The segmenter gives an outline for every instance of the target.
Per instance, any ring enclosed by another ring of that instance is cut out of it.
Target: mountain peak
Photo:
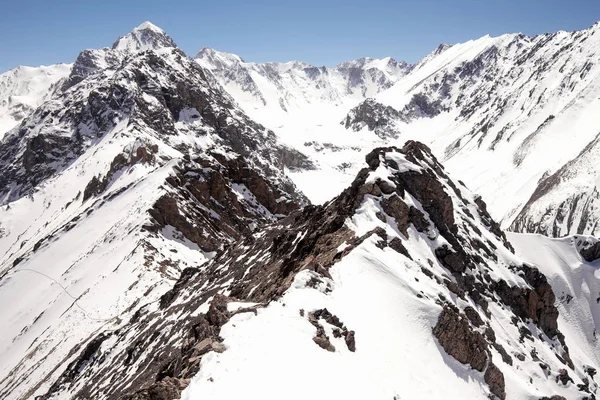
[[[133,30],[135,31],[146,30],[151,30],[155,32],[162,33],[166,33],[161,28],[155,25],[149,21],[145,21],[145,22],[141,24]]]
[[[174,41],[167,35],[165,31],[148,21],[146,21],[134,29],[128,34],[118,39],[112,46],[112,49],[133,52],[152,50],[156,50],[162,48],[173,48],[177,47]]]
[[[214,49],[207,47],[203,47],[193,58],[197,60],[206,67],[213,62],[215,65],[226,66],[230,66],[237,63],[246,63],[240,56],[232,53],[218,51]],[[206,62],[202,63],[201,60],[206,60]]]
[[[442,43],[434,50],[433,54],[437,55],[442,53],[451,47],[453,46],[451,45],[446,43]]]

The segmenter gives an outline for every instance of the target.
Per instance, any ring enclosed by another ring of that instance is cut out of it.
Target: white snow
[[[50,66],[30,67],[22,66],[4,73],[0,74],[0,141],[5,133],[15,127],[26,117],[38,107],[44,100],[48,98],[52,89],[55,84],[68,76],[71,70],[72,64],[58,64]]]
[[[600,63],[586,64],[598,58],[600,35],[597,27],[578,35],[560,31],[531,59],[519,66],[518,57],[534,49],[546,37],[490,36],[434,51],[410,71],[388,59],[358,59],[326,70],[300,62],[251,64],[236,55],[204,49],[195,57],[251,117],[275,132],[282,141],[313,158],[317,170],[288,172],[296,184],[314,203],[324,203],[350,184],[363,164],[364,155],[375,146],[401,145],[409,138],[427,143],[454,176],[462,179],[488,202],[492,215],[507,227],[529,198],[541,178],[558,170],[596,139],[600,86]],[[181,155],[176,146],[184,142],[200,152],[219,139],[194,131],[203,123],[198,109],[182,109],[174,126],[179,135],[156,145],[168,163],[130,166],[113,177],[105,195],[124,191],[113,199],[81,201],[81,192],[93,176],[106,172],[116,154],[134,152],[143,142],[154,143],[156,136],[145,127],[134,131],[124,120],[66,169],[39,187],[37,192],[0,208],[0,305],[0,321],[0,377],[7,379],[11,399],[43,393],[73,356],[67,351],[102,329],[118,327],[140,302],[155,302],[186,266],[198,266],[215,255],[204,252],[169,225],[157,236],[142,231],[148,209],[165,190],[163,184]],[[438,279],[453,279],[435,258],[434,248],[446,242],[434,229],[423,235],[410,226],[406,237],[390,219],[383,223],[376,215],[381,211],[375,198],[368,196],[346,224],[359,236],[379,226],[391,237],[401,238],[413,260],[368,239],[331,268],[331,293],[305,286],[312,272],[303,270],[283,297],[254,313],[237,314],[220,332],[228,351],[203,356],[202,368],[182,395],[182,399],[277,398],[411,399],[415,398],[486,399],[490,391],[480,375],[446,355],[430,332],[442,308],[435,301],[441,294],[461,308],[474,303],[460,298],[420,272],[425,267]],[[524,260],[539,267],[553,285],[560,313],[559,328],[565,335],[578,374],[586,364],[600,365],[596,333],[600,315],[597,305],[600,295],[599,264],[583,262],[577,251],[579,237],[552,239],[535,235],[508,234],[517,254],[511,254],[484,228],[482,236],[497,244],[499,260],[489,275],[521,287],[526,283],[507,267]],[[507,310],[491,303],[492,325],[498,339],[512,354],[515,368],[505,365],[495,349],[490,353],[507,380],[507,398],[536,399],[548,393],[572,396],[573,388],[561,388],[529,356],[534,348],[555,372],[562,367],[553,352],[561,346],[529,324],[537,342],[522,342]],[[34,68],[21,67],[0,75],[0,138],[44,102],[52,102],[50,93],[70,72],[71,64]],[[354,133],[340,124],[350,109],[369,96],[400,111],[421,91],[442,99],[449,107],[438,116],[397,123],[400,138],[383,140],[365,128]],[[598,177],[597,153],[593,151],[573,165],[569,182],[547,196],[535,211],[539,216],[562,199],[585,190],[592,197]],[[327,323],[326,330],[337,350],[327,353],[312,341],[316,329],[299,312],[327,308],[356,333],[356,353],[350,352],[342,339],[334,339]],[[502,54],[491,67],[497,74],[493,88],[481,76],[474,84],[461,77],[444,98],[431,88],[473,59],[496,49]],[[147,21],[116,42],[113,49],[127,53],[175,46],[164,31]],[[489,92],[495,93],[467,118],[455,104]],[[265,215],[269,214],[243,184],[233,184],[237,198]],[[367,78],[363,84],[352,88],[341,70],[361,67]],[[395,152],[390,158],[401,172],[422,170]],[[481,135],[482,124],[493,112],[492,105],[506,101],[486,135]],[[368,181],[386,180],[391,171],[382,167],[371,173]],[[542,62],[555,63],[542,77],[528,73]],[[65,129],[58,124],[36,127],[35,134]],[[145,93],[142,98],[150,108],[161,106],[156,98]],[[425,213],[419,202],[407,193],[405,201]],[[228,304],[231,311],[257,304],[236,302]],[[159,250],[156,260],[147,258],[146,245]],[[575,42],[572,49],[555,57],[554,50]],[[111,77],[114,71],[101,71],[102,77]],[[457,195],[446,187],[456,205]],[[394,86],[381,86],[382,77]],[[518,362],[516,352],[528,357]],[[463,196],[474,197],[465,189]]]
[[[311,157],[318,166],[318,171],[294,172],[290,176],[314,203],[324,203],[345,188],[361,166],[365,154],[375,146],[401,145],[410,139],[426,143],[449,170],[485,199],[494,218],[507,228],[535,190],[541,177],[556,171],[579,154],[597,136],[596,111],[600,105],[600,64],[591,62],[599,57],[600,33],[596,26],[587,30],[529,37],[517,34],[482,38],[451,46],[442,46],[415,65],[412,70],[394,69],[389,74],[386,60],[363,59],[345,63],[328,71],[327,80],[317,73],[313,79],[306,75],[306,66],[300,63],[268,64],[245,63],[239,56],[204,49],[195,58],[201,65],[210,70],[223,87],[251,117],[274,131],[282,141]],[[350,109],[368,97],[401,111],[416,93],[426,93],[433,99],[440,99],[447,110],[432,118],[417,118],[408,123],[397,121],[398,139],[382,140],[365,128],[358,132],[347,130],[340,124]],[[595,187],[598,167],[594,163],[572,167],[578,179],[553,192],[530,212],[539,220],[548,207],[553,207],[581,192]],[[357,91],[347,90],[347,83],[340,78],[340,68],[361,66],[379,71],[396,83],[387,90],[368,80]],[[461,77],[453,73],[480,56],[485,57],[482,72]],[[574,233],[583,212],[578,209],[573,227],[563,227],[560,234]],[[478,101],[471,116],[463,117],[461,106]],[[450,81],[447,99],[435,88]],[[598,202],[598,194],[589,192],[584,196]],[[491,122],[486,134],[480,131],[487,121]],[[543,73],[535,72],[543,65],[549,65]],[[323,144],[332,144],[338,148],[324,148]],[[592,232],[595,226],[588,226],[585,232]],[[497,58],[489,59],[497,51]],[[521,62],[530,52],[531,57]]]
[[[415,296],[407,287],[410,283],[402,278],[403,264],[389,262],[393,254],[373,252],[374,245],[368,245],[354,252],[333,268],[335,287],[330,296],[302,286],[303,272],[296,277],[296,283],[282,298],[265,309],[259,309],[258,316],[248,313],[235,316],[221,331],[227,349],[223,354],[211,353],[203,359],[200,371],[182,395],[182,400],[235,398],[242,397],[272,399],[340,398],[353,399],[432,398],[455,398],[486,399],[486,389],[471,376],[472,372],[441,352],[430,332],[440,310],[429,306]],[[319,348],[312,340],[316,330],[298,311],[304,308],[306,312],[325,307],[339,317],[351,329],[356,331],[356,353],[350,352],[342,339],[332,339],[337,351],[331,353]]]

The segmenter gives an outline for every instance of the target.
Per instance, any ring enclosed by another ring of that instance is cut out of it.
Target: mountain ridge
[[[344,373],[328,375],[323,383],[300,389],[292,398],[302,398],[316,388],[327,397],[335,393],[362,398],[364,394],[410,396],[423,394],[485,398],[540,398],[555,395],[573,396],[597,391],[587,372],[591,362],[558,329],[554,295],[545,276],[532,266],[521,263],[505,235],[485,210],[485,203],[462,185],[453,183],[428,148],[420,143],[408,142],[404,148],[378,148],[368,154],[365,167],[350,187],[326,205],[309,206],[231,246],[203,268],[185,270],[177,284],[161,298],[160,305],[143,307],[123,329],[98,336],[79,349],[79,355],[42,399],[51,399],[57,396],[136,399],[179,398],[227,398],[243,392],[248,395],[275,398],[296,379],[320,376],[334,367]],[[346,380],[351,368],[360,370],[359,376],[382,365],[393,369],[375,381]],[[410,372],[399,363],[406,351],[416,358],[415,350],[431,363],[412,363]],[[399,319],[386,311],[385,305],[399,312],[416,307],[420,312]],[[432,373],[446,384],[433,388],[413,382],[427,382]],[[317,375],[310,373],[311,360],[319,360],[325,367],[314,366]],[[391,350],[398,362],[379,359]],[[285,356],[294,348],[302,349],[290,359]],[[283,367],[294,374],[276,374]],[[585,382],[576,387],[573,378]],[[350,365],[345,369],[336,358]],[[456,374],[468,376],[468,380],[459,379]],[[273,382],[266,370],[277,377]]]
[[[252,397],[279,398],[283,392],[292,397],[401,398],[595,399],[598,387],[594,379],[600,360],[596,335],[597,239],[580,235],[557,239],[505,232],[495,218],[501,201],[521,202],[523,230],[569,234],[585,220],[592,228],[596,217],[593,186],[597,133],[590,126],[599,67],[588,59],[596,55],[598,23],[591,30],[529,37],[510,35],[439,47],[413,67],[390,59],[359,59],[327,69],[298,62],[257,64],[207,49],[201,58],[187,57],[161,28],[145,22],[107,48],[82,51],[72,67],[0,142],[0,304],[0,319],[12,322],[0,331],[0,397],[10,399],[96,398],[138,400]],[[570,123],[577,130],[553,160],[548,143]],[[549,221],[537,219],[550,194]],[[577,111],[582,116],[578,126],[570,116]],[[482,196],[466,188],[473,182]],[[523,193],[513,200],[514,186]]]
[[[144,301],[157,301],[186,267],[201,265],[230,242],[306,204],[307,200],[284,174],[284,169],[311,168],[304,155],[278,143],[272,132],[248,118],[219,87],[206,78],[201,68],[176,48],[165,48],[150,38],[160,49],[104,49],[82,51],[69,74],[50,96],[0,142],[0,162],[2,166],[0,220],[0,297],[4,305],[17,295],[19,303],[1,309],[2,318],[13,322],[0,332],[0,398],[29,398],[51,384],[53,374],[61,374],[60,366],[69,359],[72,346],[108,326],[118,325]]]

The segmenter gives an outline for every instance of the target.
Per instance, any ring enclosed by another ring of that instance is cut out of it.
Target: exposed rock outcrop
[[[391,107],[383,105],[372,99],[367,99],[351,110],[350,110],[345,119],[341,123],[347,129],[351,129],[354,131],[358,131],[365,127],[370,131],[373,131],[380,139],[397,138],[400,133],[397,126],[397,122],[404,119],[402,114]]]
[[[433,334],[437,337],[440,344],[447,353],[463,364],[468,364],[474,369],[478,371],[483,372],[486,367],[488,362],[487,343],[483,335],[472,328],[467,317],[458,313],[450,307],[444,307],[436,325],[433,329]]]

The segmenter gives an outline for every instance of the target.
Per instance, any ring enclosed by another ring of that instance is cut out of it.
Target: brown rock
[[[355,352],[356,348],[355,341],[355,332],[353,331],[349,331],[347,333],[346,332],[345,341],[350,352]]]
[[[399,230],[404,236],[408,236],[407,232],[409,221],[409,208],[407,204],[396,194],[394,194],[388,198],[386,198],[381,201],[381,205],[383,209],[387,214],[395,219]]]
[[[491,392],[500,399],[503,400],[506,398],[505,387],[505,382],[504,377],[501,371],[492,363],[490,363],[484,374],[484,379],[490,388]]]
[[[473,308],[471,306],[467,306],[464,310],[465,315],[468,317],[471,322],[475,327],[479,327],[483,325],[483,321],[480,316],[478,312]]]
[[[466,316],[458,313],[449,307],[444,307],[436,325],[433,329],[433,334],[437,337],[440,344],[447,353],[463,364],[468,364],[473,368],[482,373],[488,360],[487,347],[487,343],[482,334],[472,329]]]
[[[320,347],[326,350],[331,352],[335,352],[335,348],[330,342],[328,338],[323,336],[315,336],[314,338],[313,336],[313,341]]]
[[[407,250],[402,243],[402,240],[397,237],[394,237],[388,244],[390,248],[403,255],[412,260],[412,258]]]
[[[591,245],[580,250],[580,253],[585,260],[589,262],[591,262],[597,260],[600,256],[600,241],[599,241]]]
[[[396,188],[387,181],[380,180],[377,183],[382,193],[388,195],[396,192]]]
[[[225,296],[220,294],[216,294],[210,304],[209,309],[206,316],[208,321],[213,325],[220,327],[229,321],[230,315],[229,311],[227,309],[228,298]]]

